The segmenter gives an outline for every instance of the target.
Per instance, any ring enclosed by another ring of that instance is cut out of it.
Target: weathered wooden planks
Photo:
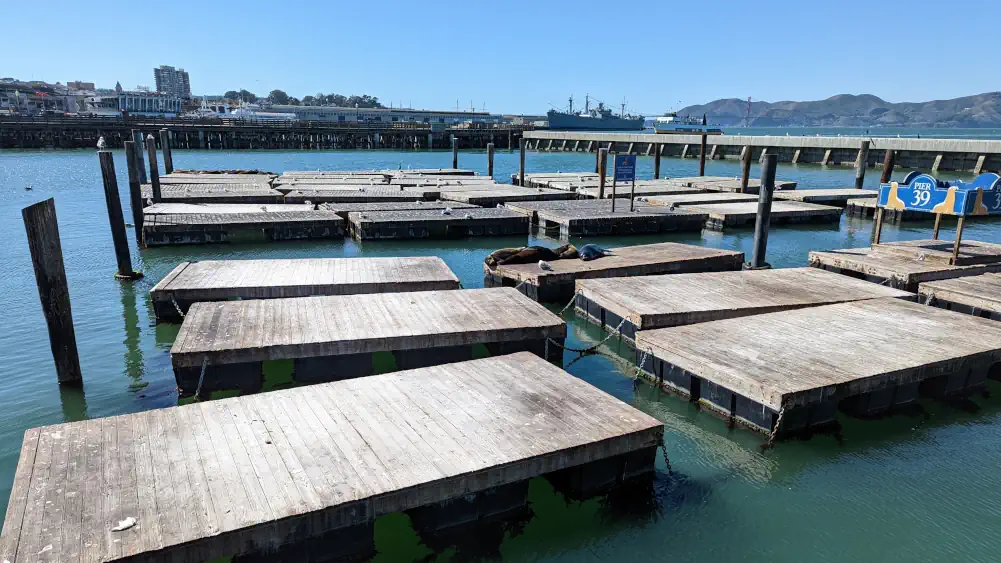
[[[454,201],[429,201],[418,200],[412,201],[371,202],[367,203],[342,203],[338,202],[322,203],[317,208],[334,212],[346,219],[349,213],[358,212],[398,211],[415,210],[442,210],[447,208],[453,210],[478,208],[478,206]]]
[[[150,294],[156,317],[160,320],[180,321],[180,313],[186,312],[192,303],[238,299],[264,299],[318,295],[336,295],[457,289],[460,281],[439,257],[363,257],[354,258],[279,259],[267,260],[215,260],[195,262],[183,262],[152,288]]]
[[[574,206],[546,209],[537,209],[535,213],[540,229],[552,234],[558,233],[563,241],[575,236],[645,234],[678,231],[700,231],[707,220],[707,215],[702,212],[658,206],[642,205],[629,211],[629,201],[618,201],[614,213],[610,207]]]
[[[890,297],[914,299],[914,294],[811,268],[803,268],[682,274],[577,280],[576,285],[577,312],[613,331],[622,323],[619,333],[631,340],[636,331],[698,323],[805,307],[811,307],[848,301]]]
[[[451,187],[442,186],[441,199],[488,207],[493,207],[508,202],[564,200],[574,199],[575,195],[571,193],[557,190],[525,188],[497,184],[495,187],[473,190],[452,191]]]
[[[175,172],[159,176],[160,184],[270,184],[275,176],[267,174],[246,174],[224,173],[196,173]]]
[[[304,204],[263,204],[241,203],[159,203],[144,207],[142,211],[144,215],[196,214],[241,214],[267,212],[287,212],[310,211],[314,210],[316,206]]]
[[[736,227],[753,226],[756,221],[758,202],[737,202],[734,203],[700,204],[684,206],[686,210],[708,214],[706,229],[721,230],[728,227]],[[839,222],[843,209],[836,207],[790,201],[772,201],[770,221],[772,225],[788,223],[805,223],[809,222],[824,223]]]
[[[591,261],[575,259],[557,260],[550,262],[552,270],[543,270],[536,264],[503,265],[491,270],[484,264],[485,283],[492,285],[518,286],[531,297],[543,301],[569,299],[575,292],[575,280],[584,279],[683,273],[740,270],[745,256],[740,252],[674,243],[658,243],[611,249],[611,254]]]
[[[699,187],[695,187],[682,183],[675,182],[669,179],[659,180],[636,181],[635,196],[643,196],[678,195],[704,193],[706,189]],[[579,196],[589,198],[599,198],[600,190],[596,182],[583,186],[577,187],[575,191]],[[629,198],[632,188],[631,184],[622,183],[616,186],[615,198]],[[604,193],[605,198],[612,198],[612,183],[610,177],[606,182]]]
[[[744,194],[725,192],[701,192],[703,193],[679,194],[672,194],[652,196],[646,196],[637,199],[652,205],[669,206],[694,206],[702,204],[756,202],[759,197],[755,194]]]
[[[257,242],[322,238],[338,238],[344,236],[344,221],[338,214],[328,211],[303,211],[260,212],[256,213],[202,213],[160,214],[144,215],[143,236],[147,246],[236,242]]]
[[[367,523],[381,515],[460,498],[552,472],[655,447],[663,437],[662,423],[534,356],[523,353],[378,376],[32,429],[26,433],[0,543],[0,560],[21,563],[45,560],[72,563],[88,561],[205,561],[247,553],[263,553],[337,529]],[[138,524],[122,532],[109,531],[126,517],[137,518]]]
[[[996,320],[1001,320],[1001,274],[989,273],[980,275],[920,283],[919,290],[923,302],[945,308],[950,310],[962,312]]]
[[[348,219],[352,236],[358,240],[429,238],[458,238],[472,236],[527,235],[529,220],[525,215],[501,208],[461,208],[463,209],[378,211],[368,212],[349,212]]]
[[[862,190],[850,188],[833,189],[813,189],[775,190],[774,199],[779,200],[804,202],[845,207],[848,201],[858,199],[870,199],[878,195],[878,191],[868,190]]]
[[[388,188],[343,189],[347,186],[331,186],[339,189],[318,189],[313,186],[294,189],[286,191],[283,201],[287,203],[360,203],[383,202],[408,202],[424,200],[428,201],[438,199],[441,193],[436,190],[425,190],[421,189],[403,190]]]
[[[198,183],[194,184],[169,184],[161,186],[161,202],[168,203],[249,203],[266,204],[271,203],[282,203],[282,194],[265,184],[227,184]],[[148,184],[141,187],[141,193],[144,200],[151,201],[152,195],[152,189]]]
[[[566,333],[566,323],[541,306],[510,288],[415,292],[302,297],[298,298],[196,303],[190,307],[170,353],[179,388],[187,394],[197,387],[203,362],[208,362],[203,389],[235,388],[254,389],[261,383],[260,361],[282,359],[296,359],[296,379],[301,381],[361,376],[372,372],[371,353],[394,352],[398,368],[413,361],[424,366],[472,357],[472,344],[488,344],[488,348],[518,346],[556,357],[557,349],[546,345],[548,337],[561,342]]]
[[[982,387],[989,371],[1001,360],[1001,331],[994,322],[897,299],[870,299],[640,332],[636,333],[637,352],[645,351],[654,359],[644,364],[646,374],[666,386],[692,396],[719,413],[764,432],[770,432],[784,408],[781,432],[792,432],[831,423],[838,408],[869,415],[916,400],[919,391],[932,395],[948,395]]]

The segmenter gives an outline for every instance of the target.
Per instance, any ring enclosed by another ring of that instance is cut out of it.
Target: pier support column
[[[861,144],[856,161],[856,170],[855,189],[863,189],[865,170],[867,164],[870,145],[870,141],[866,140],[861,142]]]
[[[887,149],[884,154],[883,167],[880,179],[881,184],[889,182],[895,165],[895,151],[891,149]]]
[[[759,159],[759,164],[764,164],[766,157],[768,154],[768,147],[764,147],[761,152]]]
[[[519,147],[520,151],[519,158],[520,165],[519,166],[519,179],[518,186],[525,186],[525,164],[526,146],[527,140],[523,137],[519,139]]]
[[[206,147],[206,141],[205,134],[204,130],[200,130],[198,131],[199,143],[199,148],[201,149],[205,149]]]
[[[979,155],[975,166],[973,170],[973,175],[978,175],[982,172],[984,164],[986,159],[986,155]]]
[[[719,158],[717,154],[718,149],[718,145],[714,144],[711,149],[710,151],[709,158],[711,160],[716,160]]]
[[[742,167],[742,171],[740,189],[740,193],[748,193],[748,188],[749,178],[752,156],[752,147],[748,145],[743,148],[741,155]]]
[[[686,159],[689,148],[689,144],[685,144],[680,155],[681,160],[682,159]]]
[[[830,149],[826,149],[824,155],[820,164],[823,166],[825,166],[829,164],[831,159],[832,150]]]
[[[707,137],[706,133],[702,133],[700,141],[699,166],[699,176],[705,176],[706,147],[707,149]]]
[[[51,198],[22,209],[22,214],[42,309],[47,325],[51,349],[56,369],[57,378],[60,384],[81,385],[82,377],[71,312],[71,308],[55,209],[54,200]]]
[[[141,183],[139,175],[140,168],[139,159],[141,155],[141,151],[133,141],[125,141],[125,149],[129,182],[130,204],[132,212],[136,243],[138,248],[143,247],[143,241],[142,232],[144,219],[143,208],[143,204],[141,194]]]
[[[451,139],[452,157],[452,168],[457,170],[458,166],[458,150],[457,139],[455,135],[452,135]]]
[[[662,145],[659,143],[654,143],[654,179],[659,179],[660,177],[661,160],[662,152]]]
[[[562,151],[566,151],[567,140],[565,139],[564,139],[561,144],[560,150]]]
[[[579,150],[580,140],[576,140],[573,146],[573,152],[578,152]]]
[[[494,172],[494,143],[487,143],[488,173],[488,177],[493,178]]]
[[[588,141],[586,148],[586,152],[590,152],[589,153],[592,151],[593,141]]]
[[[931,168],[931,170],[933,174],[937,172],[940,166],[944,156],[943,154],[937,154],[933,164]]]
[[[117,266],[116,279],[131,280],[142,278],[142,274],[133,271],[119,194],[112,152],[102,149],[98,154],[102,176],[105,196]]]
[[[793,164],[798,164],[799,159],[801,155],[801,149],[796,149],[793,156],[792,161]]]
[[[750,265],[751,269],[756,269],[768,267],[765,260],[774,186],[777,155],[770,154],[765,157],[762,173],[754,237],[752,260]]]
[[[633,153],[634,143],[630,142],[632,143],[629,143],[626,153],[627,154],[631,155]]]
[[[161,150],[162,150],[165,168],[165,174],[171,174],[173,170],[172,154],[171,149],[170,134],[167,129],[161,129],[160,132]]]
[[[156,154],[156,146],[154,137],[150,134],[146,138],[145,142],[147,153],[149,160],[149,177],[151,186],[153,203],[159,203],[162,197],[160,188],[158,164]]]
[[[145,141],[141,131],[137,130],[132,130],[131,132],[136,148],[136,155],[138,160],[140,175],[140,182],[143,184],[147,183],[147,176],[145,168],[145,164],[142,151],[145,146]]]

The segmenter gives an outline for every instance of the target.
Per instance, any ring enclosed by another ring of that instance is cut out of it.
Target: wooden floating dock
[[[169,184],[161,185],[161,203],[252,203],[263,204],[283,202],[282,193],[264,184],[232,184],[203,183],[199,184]],[[144,200],[148,201],[152,199],[152,187],[147,184],[141,187],[141,194]]]
[[[448,508],[474,508],[470,512],[491,515],[487,500],[504,507],[524,505],[528,478],[573,475],[609,487],[653,473],[656,448],[663,436],[663,425],[657,420],[532,355],[523,353],[350,380],[36,428],[25,433],[0,543],[0,561],[27,563],[43,560],[73,563],[88,561],[150,563],[215,560],[244,555],[262,559],[313,543],[301,560],[317,556],[363,559],[375,555],[373,519],[386,514],[421,509],[421,514],[442,527],[450,525]],[[110,531],[128,517],[138,522],[122,532]]]
[[[636,199],[652,205],[667,206],[679,206],[679,207],[721,203],[733,203],[758,202],[758,195],[754,194],[743,194],[724,192],[704,192],[702,193],[678,194],[672,194],[653,196],[646,196]]]
[[[143,208],[144,215],[187,214],[240,214],[264,212],[287,212],[310,211],[315,209],[314,205],[300,204],[257,204],[235,203],[211,204],[167,203],[158,203]]]
[[[670,180],[661,181],[637,182],[635,193],[636,197],[691,194],[704,193],[706,189],[671,182]],[[597,198],[601,194],[598,186],[577,187],[576,192],[580,197]],[[625,183],[616,187],[615,198],[630,198],[631,184]],[[604,198],[612,198],[611,181],[605,185]]]
[[[454,201],[486,207],[493,207],[507,202],[530,201],[547,201],[576,199],[574,194],[557,190],[524,188],[512,186],[506,186],[498,184],[495,188],[469,191],[453,191],[448,187],[442,187],[441,198],[445,200]]]
[[[546,209],[537,209],[535,213],[539,230],[567,241],[574,236],[649,234],[654,233],[683,231],[700,231],[707,220],[707,215],[697,210],[681,209],[673,210],[667,207],[645,205],[636,207],[630,212],[628,201],[618,201],[614,213],[610,206],[606,209],[587,206]]]
[[[327,211],[305,211],[288,212],[221,213],[144,214],[143,236],[146,246],[153,246],[216,243],[257,242],[326,238],[343,238],[345,221],[335,213]]]
[[[458,290],[300,297],[296,298],[195,303],[190,307],[170,352],[178,388],[183,395],[194,393],[203,378],[202,390],[239,389],[245,391],[259,391],[263,382],[263,362],[270,360],[294,360],[293,378],[300,382],[316,382],[372,375],[374,353],[391,352],[398,370],[472,359],[472,345],[484,344],[493,355],[526,350],[554,360],[562,358],[562,349],[548,343],[549,338],[562,345],[567,325],[547,309],[509,288]],[[204,378],[200,374],[205,361]]]
[[[485,284],[489,286],[514,286],[530,297],[542,301],[568,300],[575,294],[575,280],[585,279],[699,272],[713,272],[741,270],[745,256],[740,252],[674,243],[658,243],[611,249],[612,254],[590,261],[575,259],[556,260],[551,262],[552,271],[544,271],[536,264],[501,265],[492,270],[484,264]]]
[[[741,193],[741,179],[737,177],[705,176],[695,176],[693,177],[686,177],[672,178],[671,180],[680,184],[700,188],[706,191],[719,191],[726,192]],[[792,181],[776,179],[774,183],[774,187],[776,191],[783,190],[792,190],[796,188],[797,183]],[[759,178],[749,178],[746,193],[758,194],[761,183]]]
[[[851,188],[836,188],[834,189],[808,189],[775,191],[773,197],[777,200],[805,202],[842,207],[846,207],[847,203],[852,200],[873,198],[879,193],[872,190],[863,190]]]
[[[459,289],[459,280],[440,257],[423,257],[322,258],[308,259],[230,260],[183,262],[152,288],[150,295],[156,318],[162,321],[180,322],[192,304],[197,302],[298,297],[317,295],[338,295]]]
[[[593,172],[558,172],[554,173],[525,173],[525,186],[535,188],[569,189],[571,183],[574,187],[590,183],[597,183],[598,179],[598,174]],[[516,172],[511,175],[511,183],[517,185],[519,181],[519,173]]]
[[[351,212],[407,211],[412,210],[440,210],[448,208],[453,210],[478,208],[478,206],[454,201],[433,201],[415,200],[417,201],[357,203],[321,203],[317,208],[334,212],[346,219]]]
[[[914,294],[812,268],[805,267],[766,270],[699,273],[578,280],[576,284],[576,312],[591,322],[632,341],[637,331],[684,325],[792,309],[874,298],[897,298],[914,299]]]
[[[193,173],[176,173],[166,174],[159,176],[160,184],[222,184],[226,183],[237,184],[259,184],[270,185],[275,178],[273,175],[265,174]]]
[[[723,230],[724,228],[754,226],[757,216],[758,202],[739,202],[735,203],[703,204],[684,206],[685,210],[707,214],[706,228],[714,230]],[[835,223],[839,221],[843,210],[837,207],[790,201],[774,200],[771,206],[770,225],[793,223]]]
[[[592,210],[604,212],[610,212],[612,204],[611,199],[569,199],[567,200],[535,201],[509,202],[504,204],[505,208],[529,216],[533,224],[538,222],[538,210]],[[637,209],[650,207],[650,205],[637,200],[634,205]],[[616,202],[617,210],[622,208],[623,202]],[[628,210],[629,202],[624,203]]]
[[[874,218],[878,207],[878,203],[876,198],[870,199],[854,199],[846,201],[846,215],[850,217],[869,218]],[[902,221],[919,220],[929,220],[929,214],[924,212],[914,211],[903,209],[884,209],[884,213],[883,222],[897,223]]]
[[[932,240],[912,241],[906,245],[886,243],[869,248],[843,249],[827,251],[810,251],[809,256],[809,265],[853,277],[916,293],[921,283],[1001,271],[1001,245],[965,239],[960,246],[960,265],[951,265],[942,257],[945,252],[951,259],[952,241]]]
[[[439,199],[440,192],[436,191],[391,189],[387,187],[383,189],[368,189],[362,190],[352,189],[320,189],[308,188],[289,190],[285,193],[283,201],[287,203],[302,203],[306,202],[317,203],[361,203],[384,202],[409,202],[422,200],[427,201]],[[346,186],[337,186],[341,188]]]
[[[942,308],[995,320],[1001,320],[1001,274],[988,273],[979,275],[936,281],[926,282],[919,284],[919,291],[923,302]]]
[[[471,236],[490,236],[527,235],[529,230],[529,220],[525,215],[501,208],[465,208],[453,210],[450,214],[443,214],[442,210],[413,210],[358,212],[347,213],[351,235],[358,240],[380,240],[426,238],[459,238]]]
[[[647,351],[650,357],[642,367],[646,376],[727,418],[762,432],[771,432],[784,409],[778,433],[785,436],[830,426],[839,408],[853,415],[872,416],[915,401],[919,394],[942,396],[961,394],[983,387],[989,373],[1001,372],[1001,331],[994,322],[897,299],[870,299],[640,332],[636,333],[637,355]]]

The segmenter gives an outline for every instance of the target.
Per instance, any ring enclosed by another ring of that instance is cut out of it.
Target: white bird
[[[102,136],[98,138],[97,146],[98,150],[105,150],[107,146],[107,144],[103,136]]]
[[[268,208],[266,206],[262,205],[260,208],[262,212],[268,212]]]
[[[124,531],[129,529],[136,525],[137,521],[134,517],[129,516],[123,520],[119,521],[117,526],[111,528],[111,531],[116,532]]]
[[[441,212],[442,215],[451,215],[452,213],[452,209],[449,207],[445,207]]]
[[[466,214],[465,215],[465,219],[470,220],[474,217],[470,214],[468,213]]]
[[[552,266],[547,262],[543,260],[540,260],[538,264],[540,268],[541,269],[547,271],[552,271]]]

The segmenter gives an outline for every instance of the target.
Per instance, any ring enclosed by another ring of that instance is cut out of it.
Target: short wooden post
[[[130,204],[132,212],[135,235],[137,247],[144,247],[142,233],[144,217],[143,212],[144,207],[141,194],[140,171],[139,157],[141,153],[134,141],[125,141],[125,148],[129,181]]]
[[[774,186],[776,161],[777,155],[773,154],[768,154],[765,159],[762,172],[761,185],[759,191],[759,198],[755,228],[751,268],[756,269],[766,267],[765,260]]]
[[[487,144],[488,170],[488,176],[492,178],[494,169],[494,153],[495,151],[493,142]]]
[[[960,216],[958,220],[957,228],[952,257],[951,264],[954,265],[958,262],[958,256],[961,244],[962,237],[964,225],[964,217]]]
[[[660,177],[661,160],[662,152],[662,146],[659,142],[654,145],[654,179],[659,179]]]
[[[863,189],[865,170],[871,141],[865,140],[862,141],[857,160],[856,167],[855,189]]]
[[[885,211],[883,207],[878,207],[877,209],[872,238],[872,244],[877,246],[880,242],[882,225],[883,224],[884,212]]]
[[[740,189],[740,193],[748,193],[749,176],[750,172],[752,156],[752,147],[748,145],[744,147],[742,158],[742,172]]]
[[[149,176],[152,194],[153,203],[159,203],[161,200],[161,193],[155,141],[154,137],[150,133],[145,140],[145,144],[149,161]]]
[[[600,157],[601,151],[600,144],[597,144],[595,151],[595,164],[594,171],[596,174],[599,173],[601,160],[601,155]]]
[[[161,147],[165,168],[165,174],[171,174],[173,170],[172,154],[170,138],[170,132],[166,129],[161,129],[160,132]]]
[[[54,200],[50,198],[22,209],[22,214],[33,264],[40,301],[48,329],[51,350],[55,364],[59,384],[82,384],[82,377],[71,312],[71,308],[55,209]]]
[[[707,142],[707,134],[703,132],[701,135],[700,145],[699,170],[699,176],[705,176],[705,166]]]
[[[933,234],[933,240],[938,240],[942,215],[941,213],[935,213],[935,220]]]
[[[458,148],[456,136],[452,135],[451,139],[452,147],[452,168],[457,170],[458,166]]]
[[[520,153],[519,158],[520,162],[519,173],[519,186],[525,186],[525,166],[526,144],[527,140],[522,136],[519,140],[519,145]]]
[[[117,264],[117,272],[115,276],[118,279],[137,279],[143,276],[133,271],[131,261],[124,221],[119,195],[117,180],[112,152],[101,149],[98,153],[104,187],[104,191]]]
[[[883,166],[880,181],[881,185],[890,181],[895,164],[895,151],[891,149],[886,149],[884,157]]]
[[[140,183],[143,184],[147,183],[147,176],[145,168],[145,164],[142,151],[144,146],[144,139],[140,130],[131,130],[132,137],[136,145],[140,174]]]
[[[606,178],[608,149],[604,148],[600,148],[598,154],[598,158],[599,192],[598,199],[603,201],[604,197]]]

